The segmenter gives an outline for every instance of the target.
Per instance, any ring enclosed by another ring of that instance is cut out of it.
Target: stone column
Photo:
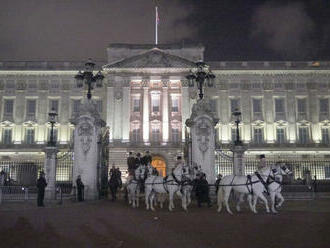
[[[185,121],[189,118],[190,112],[190,99],[188,87],[188,82],[186,81],[182,81],[182,88],[181,105],[182,123],[182,142],[184,142],[186,138],[185,135]]]
[[[123,115],[122,122],[122,128],[123,126],[122,133],[122,142],[125,143],[129,142],[130,123],[130,101],[131,103],[130,94],[130,89],[126,84],[124,88],[123,86],[123,102],[122,109],[123,107],[122,114]]]
[[[99,161],[100,147],[98,143],[101,137],[101,128],[105,126],[105,122],[101,119],[97,109],[96,103],[92,100],[84,99],[84,102],[80,105],[79,114],[73,122],[75,126],[74,135],[74,159],[73,180],[73,184],[76,185],[77,176],[80,175],[85,187],[85,200],[93,200],[98,199],[99,193],[99,188],[100,170],[101,166]]]
[[[240,145],[233,145],[230,150],[233,152],[233,174],[236,175],[245,175],[245,166],[244,153],[247,149],[247,147],[242,144]]]
[[[149,90],[148,92],[149,88],[147,87],[143,87],[143,139],[144,143],[149,143]]]
[[[169,82],[164,82],[162,92],[162,127],[163,143],[166,144],[169,140],[169,111],[168,96],[168,92],[167,83]]]
[[[191,137],[192,141],[192,159],[193,163],[201,167],[202,171],[206,174],[207,180],[210,184],[215,183],[215,126],[219,121],[213,115],[209,101],[205,99],[196,101],[198,102],[193,105],[191,117],[186,121],[186,125],[190,128]]]
[[[45,174],[47,185],[45,192],[45,196],[47,200],[55,200],[56,198],[56,185],[55,187],[56,181],[56,156],[58,151],[57,147],[49,146],[48,146],[44,149],[46,157],[44,163]]]
[[[114,88],[112,83],[110,82],[108,82],[107,93],[107,124],[110,128],[109,137],[111,143],[113,141],[114,133],[114,128],[113,130],[114,124],[113,126],[114,120]]]

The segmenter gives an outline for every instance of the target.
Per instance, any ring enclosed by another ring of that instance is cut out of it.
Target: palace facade
[[[330,113],[329,109],[330,87],[330,62],[286,61],[275,62],[269,61],[205,61],[216,76],[215,80],[205,88],[205,97],[209,98],[213,111],[220,120],[216,128],[217,147],[224,152],[236,137],[236,129],[232,112],[238,107],[242,113],[242,121],[239,128],[242,140],[249,148],[246,155],[253,156],[262,153],[280,157],[292,155],[303,158],[314,157],[330,161]],[[190,117],[192,106],[198,98],[196,86],[191,88],[185,77],[198,60],[204,60],[204,47],[198,46],[161,45],[156,48],[152,45],[111,44],[107,49],[108,61],[96,62],[96,70],[103,70],[105,77],[102,87],[93,89],[92,94],[101,115],[109,129],[109,162],[126,170],[126,158],[129,151],[140,152],[150,151],[154,158],[153,164],[164,174],[174,163],[174,158],[184,150],[187,132],[184,121]],[[0,145],[0,160],[30,159],[43,158],[43,148],[48,141],[50,126],[48,120],[48,113],[53,107],[58,113],[55,135],[60,151],[64,152],[70,150],[74,126],[69,119],[78,111],[80,102],[86,94],[86,89],[77,88],[74,78],[78,71],[84,69],[84,62],[12,62],[2,61],[0,65]],[[330,163],[315,173],[321,179],[330,178]]]

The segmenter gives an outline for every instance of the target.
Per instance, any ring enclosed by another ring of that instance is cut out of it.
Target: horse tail
[[[220,212],[222,208],[222,204],[224,199],[224,190],[223,186],[219,186],[217,194],[217,200],[218,210],[216,211]]]

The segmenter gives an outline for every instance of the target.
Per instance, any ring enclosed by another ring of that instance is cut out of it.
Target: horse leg
[[[229,187],[225,189],[224,194],[225,192],[224,196],[224,200],[227,212],[232,215],[233,215],[232,211],[230,209],[228,201],[229,201],[230,193],[232,189],[232,187]]]
[[[263,194],[262,192],[257,196],[260,197],[262,201],[263,201],[265,205],[266,211],[268,214],[270,212],[267,199],[266,198]]]
[[[239,194],[239,198],[236,205],[236,209],[239,213],[241,209],[240,206],[241,203],[244,202],[244,194],[240,193],[242,194]]]
[[[155,209],[153,205],[156,193],[155,195],[154,191],[152,194],[151,192],[150,199],[150,207],[152,211],[155,211]]]
[[[186,192],[183,192],[182,199],[182,207],[186,212],[187,210],[187,205]]]
[[[139,199],[140,195],[139,197],[140,190],[137,190],[136,197],[136,206],[139,207]]]
[[[147,189],[145,191],[145,200],[146,210],[149,210],[149,199],[150,191],[151,190]]]
[[[253,210],[252,210],[256,215],[257,212],[256,207],[258,196],[257,195],[253,195],[253,204],[252,202],[253,206]]]
[[[224,189],[220,186],[218,190],[217,197],[217,203],[218,207],[217,211],[220,212],[221,212],[222,208],[223,201]]]
[[[275,196],[276,196],[275,192],[270,192],[271,204],[271,211],[274,213],[278,213],[275,208]]]
[[[169,195],[169,211],[172,211],[172,205],[174,205],[173,202],[173,192],[170,192]]]
[[[252,201],[252,195],[250,194],[248,194],[247,199],[248,199],[248,203],[251,211],[254,212]]]
[[[277,204],[276,203],[276,208],[280,208],[284,202],[284,199],[281,193],[279,192],[278,191],[275,195],[278,199],[279,197],[280,202]]]

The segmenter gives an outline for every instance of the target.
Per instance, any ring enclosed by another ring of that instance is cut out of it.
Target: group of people
[[[152,156],[151,156],[149,151],[146,151],[144,156],[142,158],[141,153],[138,152],[135,157],[133,154],[133,152],[129,152],[129,155],[127,159],[128,172],[129,176],[134,176],[134,171],[141,165],[146,165],[151,164],[152,160]]]

